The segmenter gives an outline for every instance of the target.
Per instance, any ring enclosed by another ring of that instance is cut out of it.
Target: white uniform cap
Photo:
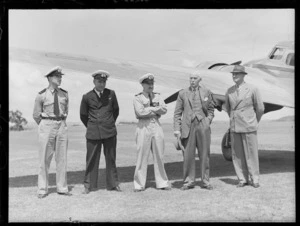
[[[56,75],[56,73],[60,75],[64,75],[62,72],[62,70],[60,66],[57,66],[53,68],[48,72],[46,73],[45,77],[51,76],[51,75],[55,73]]]
[[[95,76],[100,75],[101,78],[105,78],[106,79],[110,76],[109,72],[102,70],[97,70],[99,71],[95,71],[92,75],[92,77],[96,78],[95,77]]]
[[[140,85],[141,84],[146,81],[143,80],[150,81],[152,80],[154,83],[154,75],[152,73],[149,73],[145,74],[139,78]]]

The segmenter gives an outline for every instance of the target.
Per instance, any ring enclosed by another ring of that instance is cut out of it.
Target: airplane
[[[292,89],[294,81],[294,42],[290,41],[284,41],[276,44],[272,49],[266,58],[250,61],[242,65],[246,68],[247,76],[245,81],[257,86],[262,93],[263,100],[265,108],[264,114],[273,111],[279,110],[285,107],[294,108],[294,99],[292,95],[287,95],[286,91],[293,93]],[[208,61],[197,65],[195,69],[204,70],[209,70],[219,72],[223,72],[227,74],[233,70],[234,65],[239,65],[243,62],[239,61],[230,64]],[[224,97],[225,92],[220,93],[220,89],[213,87],[212,84],[206,84],[213,90],[213,98],[216,105],[215,108],[220,111],[224,110],[225,95]],[[226,160],[232,161],[229,130],[224,135],[221,144],[223,155]],[[176,100],[180,90],[165,99],[165,103],[170,103]],[[277,94],[267,89],[274,89],[274,85],[281,89]],[[280,95],[285,93],[291,100],[285,99],[283,103]],[[212,73],[216,76],[223,76],[219,73]],[[203,71],[209,76],[213,74]],[[220,86],[220,82],[216,83]],[[274,100],[278,98],[281,100]]]
[[[220,111],[224,110],[224,96],[228,88],[233,85],[231,72],[235,64],[241,64],[241,60],[230,64],[214,62],[204,62],[198,65],[194,68],[190,68],[178,66],[144,63],[133,61],[128,61],[117,59],[103,59],[87,56],[53,52],[48,52],[24,49],[9,47],[9,63],[14,62],[19,62],[32,65],[36,67],[48,68],[59,65],[65,70],[69,70],[72,75],[72,79],[76,80],[81,75],[76,75],[76,72],[84,72],[89,73],[101,69],[109,71],[116,79],[136,82],[142,74],[150,72],[156,74],[156,84],[158,84],[172,90],[178,90],[165,99],[165,103],[169,104],[177,99],[178,93],[184,84],[188,83],[188,75],[197,69],[201,74],[202,79],[201,83],[212,91],[216,109]],[[249,62],[245,64],[248,75],[245,77],[245,81],[258,87],[261,93],[265,107],[265,113],[278,110],[284,107],[294,108],[294,98],[293,87],[289,85],[294,83],[294,73],[291,54],[293,45],[290,45],[281,43],[276,45],[266,60],[256,61]],[[226,132],[221,142],[221,146],[223,155],[226,160],[231,160],[231,155],[230,140],[227,139],[228,132]],[[278,76],[281,74],[274,71],[275,64],[279,71],[287,72],[286,68],[290,69],[290,75],[283,78]],[[260,68],[264,65],[271,65],[272,61],[272,72],[268,73]],[[277,53],[279,48],[282,55],[280,62],[276,63]],[[81,98],[80,93],[76,91],[73,95],[73,99]],[[290,64],[282,66],[282,62]],[[288,81],[283,84],[282,79]]]

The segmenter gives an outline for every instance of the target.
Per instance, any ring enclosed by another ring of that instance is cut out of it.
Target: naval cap
[[[145,83],[154,82],[154,75],[152,73],[149,73],[142,75],[139,79],[140,84]]]
[[[245,67],[241,65],[235,65],[233,71],[230,73],[238,73],[247,74],[245,71]]]
[[[62,70],[60,66],[57,66],[53,68],[45,74],[45,77],[57,75],[64,75],[62,72]]]
[[[106,79],[110,76],[109,72],[108,72],[104,70],[99,70],[95,71],[93,74],[92,72],[92,77],[95,79],[103,79],[108,80]]]

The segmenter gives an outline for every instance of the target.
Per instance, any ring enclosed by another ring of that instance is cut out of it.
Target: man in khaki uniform
[[[154,75],[150,73],[147,73],[138,80],[143,87],[143,92],[135,95],[133,103],[136,116],[138,123],[136,130],[137,155],[137,162],[134,175],[134,191],[136,192],[145,190],[146,179],[147,175],[148,158],[151,150],[153,155],[154,163],[154,169],[156,185],[157,188],[163,190],[170,190],[167,176],[164,167],[163,155],[164,153],[164,134],[159,119],[161,115],[166,114],[167,110],[166,104],[164,102],[159,93],[153,92],[154,85]]]
[[[69,100],[67,91],[64,90],[58,87],[61,83],[63,72],[62,74],[61,68],[58,66],[49,71],[45,76],[48,79],[49,85],[48,87],[39,92],[35,100],[33,115],[33,118],[38,125],[39,145],[39,163],[40,161],[38,176],[38,198],[43,198],[47,196],[48,192],[48,181],[49,177],[48,172],[53,155],[55,152],[56,170],[56,174],[57,194],[70,196],[72,194],[68,192],[67,179],[67,156],[68,138],[66,120],[68,113],[68,106]]]
[[[231,144],[233,164],[239,181],[237,187],[243,187],[251,183],[254,188],[259,187],[259,170],[258,147],[257,134],[258,124],[264,112],[264,106],[258,89],[244,81],[244,78],[246,74],[244,66],[236,65],[231,73],[233,76],[233,80],[236,84],[228,89],[225,96],[225,106],[230,119]]]

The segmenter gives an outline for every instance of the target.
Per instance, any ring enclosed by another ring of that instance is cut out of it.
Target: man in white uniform
[[[154,75],[150,73],[147,73],[138,80],[143,87],[143,92],[136,95],[133,103],[136,116],[139,121],[136,129],[137,157],[137,162],[134,177],[134,191],[136,192],[145,190],[145,188],[147,173],[148,159],[150,151],[152,152],[154,161],[154,169],[156,185],[157,188],[163,190],[171,190],[164,167],[163,155],[164,153],[164,134],[159,120],[160,116],[167,113],[167,107],[159,93],[153,92],[154,86]]]

